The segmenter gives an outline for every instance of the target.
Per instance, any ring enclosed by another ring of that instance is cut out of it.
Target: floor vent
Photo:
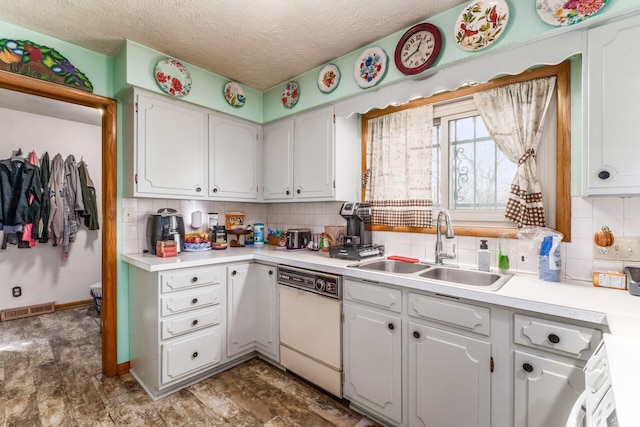
[[[0,321],[5,321],[18,319],[28,317],[35,316],[48,313],[52,313],[55,311],[55,307],[54,302],[46,303],[23,307],[14,308],[0,311]]]

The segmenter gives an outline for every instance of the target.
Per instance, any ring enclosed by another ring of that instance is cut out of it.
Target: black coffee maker
[[[372,234],[371,230],[372,218],[372,213],[371,205],[367,203],[353,202],[346,202],[341,207],[340,214],[347,222],[347,227],[342,246],[334,246],[330,247],[330,256],[334,257],[357,260],[370,256],[384,255],[384,246],[372,244]]]
[[[177,213],[175,209],[168,208],[158,209],[157,214],[149,215],[147,222],[146,235],[148,252],[152,254],[156,255],[156,245],[158,241],[169,240],[175,240],[177,243],[177,251],[180,252],[182,250],[185,239],[185,230],[183,217]]]

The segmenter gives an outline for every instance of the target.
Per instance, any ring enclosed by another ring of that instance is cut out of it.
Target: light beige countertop
[[[225,250],[214,250],[203,252],[183,252],[174,258],[162,258],[147,254],[136,254],[122,255],[122,260],[145,271],[158,272],[181,268],[205,266],[225,263],[256,261],[311,269],[404,288],[445,295],[453,297],[583,321],[608,325],[611,333],[640,339],[640,297],[631,296],[628,291],[595,287],[591,283],[579,281],[546,282],[533,275],[516,273],[501,289],[494,291],[484,290],[480,287],[461,286],[435,281],[430,281],[416,276],[370,271],[349,267],[358,262],[333,258],[322,252],[277,250],[266,244],[264,247],[229,248]],[[366,262],[382,258],[368,258],[360,262]]]

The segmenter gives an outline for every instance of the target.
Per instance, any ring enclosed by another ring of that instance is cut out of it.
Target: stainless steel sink
[[[512,276],[508,274],[505,275],[493,273],[469,270],[465,270],[456,268],[445,268],[437,267],[419,274],[421,278],[436,280],[461,285],[476,287],[481,287],[488,290],[498,290]]]
[[[348,267],[353,267],[368,270],[400,274],[412,274],[430,268],[431,266],[427,264],[417,263],[411,263],[389,260],[381,260],[372,262],[351,265]]]

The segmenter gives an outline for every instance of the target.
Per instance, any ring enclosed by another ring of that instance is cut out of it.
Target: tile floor
[[[364,427],[377,425],[292,376],[256,358],[153,403],[130,374],[115,378],[106,378],[101,375],[101,342],[98,319],[94,308],[85,306],[34,317],[4,322],[0,322],[0,426],[224,426],[313,427],[317,426]]]

